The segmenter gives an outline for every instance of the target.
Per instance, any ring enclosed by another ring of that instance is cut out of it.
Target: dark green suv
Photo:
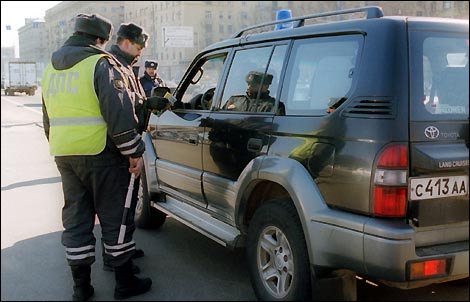
[[[172,110],[150,117],[149,130],[145,135],[146,147],[142,197],[137,210],[137,224],[141,227],[160,227],[168,214],[228,248],[245,247],[253,286],[259,300],[303,300],[320,297],[330,287],[320,285],[339,271],[346,272],[346,298],[355,298],[355,274],[365,276],[394,287],[411,288],[469,277],[469,21],[465,20],[415,17],[384,17],[379,6],[317,14],[280,21],[289,25],[286,29],[274,30],[276,22],[265,23],[242,30],[231,38],[204,49],[192,62],[173,95],[177,100]],[[321,22],[323,18],[333,18],[335,22]]]

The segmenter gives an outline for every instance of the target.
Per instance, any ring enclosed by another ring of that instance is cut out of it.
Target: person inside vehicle
[[[275,98],[270,96],[269,86],[271,85],[273,78],[273,74],[264,74],[263,72],[255,71],[250,71],[246,77],[247,89],[245,95],[235,95],[231,96],[223,108],[229,110],[247,112],[273,112],[275,105]]]

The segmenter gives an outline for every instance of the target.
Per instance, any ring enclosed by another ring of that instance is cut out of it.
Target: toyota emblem
[[[424,133],[426,137],[430,139],[434,139],[438,138],[439,134],[439,131],[437,127],[433,126],[429,126],[425,128]]]

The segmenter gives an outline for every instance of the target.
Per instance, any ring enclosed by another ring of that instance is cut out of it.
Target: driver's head
[[[273,78],[273,75],[269,74],[264,74],[263,72],[255,71],[250,71],[246,77],[247,89],[247,95],[251,97],[255,97],[259,90],[261,84],[262,84],[261,91],[261,93],[266,92],[267,92],[269,87],[272,82]],[[264,80],[263,78],[264,75]]]

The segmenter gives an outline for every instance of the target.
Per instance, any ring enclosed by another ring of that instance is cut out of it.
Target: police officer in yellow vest
[[[123,299],[143,293],[150,289],[152,282],[150,278],[137,278],[132,271],[132,257],[135,250],[135,243],[133,239],[134,225],[134,217],[128,217],[124,234],[120,232],[127,192],[132,172],[139,177],[143,162],[141,157],[145,150],[145,146],[138,132],[133,100],[128,91],[128,84],[119,62],[109,53],[103,50],[111,35],[112,25],[110,21],[97,14],[78,14],[75,20],[75,32],[60,49],[53,53],[51,61],[43,74],[43,118],[45,134],[50,144],[50,153],[55,156],[56,164],[61,175],[64,195],[64,205],[62,211],[63,226],[62,243],[65,247],[66,258],[71,268],[74,284],[73,300],[88,300],[93,294],[94,290],[91,284],[91,265],[95,260],[95,238],[93,232],[96,214],[99,218],[102,230],[106,259],[115,269],[116,284],[114,294],[115,299]]]

